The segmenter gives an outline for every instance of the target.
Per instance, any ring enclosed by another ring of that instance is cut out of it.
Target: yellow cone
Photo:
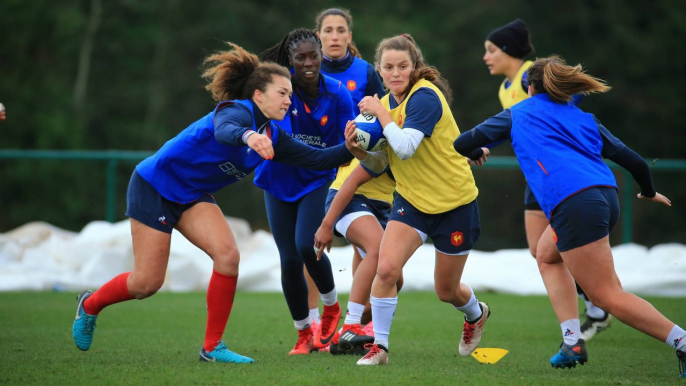
[[[505,349],[497,348],[479,348],[470,355],[475,358],[478,362],[488,364],[495,364],[505,356],[509,351]]]

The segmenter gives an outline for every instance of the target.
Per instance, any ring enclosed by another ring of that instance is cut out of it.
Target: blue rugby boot
[[[240,355],[236,353],[229,350],[223,341],[218,341],[218,343],[214,350],[210,352],[205,351],[204,347],[201,348],[199,356],[199,362],[210,362],[233,363],[254,363],[254,360],[248,357]]]
[[[90,315],[85,312],[83,305],[85,301],[93,292],[89,290],[87,290],[80,293],[77,297],[77,307],[75,319],[72,330],[73,338],[76,345],[81,351],[86,351],[90,348],[93,338],[94,331],[96,327],[96,323],[97,315]]]
[[[585,342],[583,339],[579,339],[576,344],[573,345],[561,344],[559,352],[550,359],[551,366],[554,368],[571,368],[575,367],[577,363],[583,365],[588,362],[588,354],[585,346]]]
[[[676,354],[679,360],[679,377],[684,378],[686,378],[686,351],[682,351],[678,350],[677,349]]]

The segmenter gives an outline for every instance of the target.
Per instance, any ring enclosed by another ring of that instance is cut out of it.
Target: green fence
[[[111,222],[115,220],[117,199],[116,184],[117,167],[120,162],[138,162],[154,153],[147,151],[132,151],[110,150],[103,151],[49,150],[0,150],[0,159],[24,160],[28,159],[51,160],[80,160],[86,162],[98,161],[107,163],[105,219]],[[632,232],[633,210],[630,204],[634,198],[635,190],[630,183],[622,183],[620,190],[620,197],[622,204],[621,228],[622,234],[622,243],[628,243],[632,241]],[[653,160],[646,160],[653,171],[669,171],[682,172],[686,171],[686,160],[678,159],[662,159],[657,162]],[[506,170],[519,169],[518,163],[515,157],[504,157],[492,156],[484,166],[486,168]],[[611,162],[607,163],[613,169],[618,170],[622,173],[624,181],[633,181],[630,173]]]

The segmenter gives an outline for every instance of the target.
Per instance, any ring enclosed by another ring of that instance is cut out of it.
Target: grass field
[[[75,347],[70,333],[75,310],[75,293],[0,293],[0,384],[80,385],[84,384],[265,385],[548,385],[610,384],[614,385],[673,384],[686,385],[686,380],[677,377],[677,360],[672,349],[616,321],[612,327],[588,344],[591,359],[587,365],[568,370],[552,370],[548,363],[549,357],[555,353],[561,340],[559,327],[546,297],[524,297],[486,293],[478,294],[480,299],[489,303],[493,312],[480,347],[506,348],[510,353],[495,365],[479,364],[474,358],[458,356],[457,348],[461,327],[461,314],[438,301],[432,293],[402,293],[394,320],[390,345],[390,364],[384,367],[357,367],[355,357],[314,353],[308,356],[286,356],[297,339],[282,294],[239,293],[225,336],[228,348],[256,359],[255,365],[198,363],[198,351],[202,343],[205,319],[205,298],[203,293],[175,294],[161,293],[145,301],[130,301],[104,310],[99,319],[93,345],[88,352],[82,352]],[[668,318],[686,325],[686,298],[648,298]]]

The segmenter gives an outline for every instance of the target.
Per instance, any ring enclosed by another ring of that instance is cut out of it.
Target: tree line
[[[154,150],[214,107],[200,76],[203,58],[232,41],[257,54],[280,41],[287,32],[297,27],[313,27],[316,14],[322,9],[338,5],[329,1],[191,2],[176,0],[127,0],[35,1],[7,0],[0,3],[0,101],[7,107],[7,120],[0,123],[3,149]],[[580,107],[595,114],[610,131],[646,158],[685,158],[686,135],[680,118],[686,95],[686,58],[678,53],[682,37],[686,35],[686,3],[678,1],[649,2],[634,0],[556,2],[514,0],[509,2],[428,0],[419,4],[410,0],[344,2],[354,15],[353,38],[365,59],[372,62],[375,46],[382,38],[401,33],[412,33],[430,64],[436,66],[450,82],[454,94],[453,113],[462,132],[501,110],[496,93],[502,78],[490,76],[483,62],[484,40],[489,31],[518,17],[527,21],[538,57],[558,53],[570,63],[582,63],[591,74],[606,80],[614,89],[606,94],[587,98]],[[0,232],[5,232],[30,221],[45,221],[66,229],[79,230],[90,221],[103,219],[105,194],[105,165],[100,162],[0,160],[1,200]],[[525,247],[522,212],[524,181],[520,171],[476,170],[483,234],[479,250]],[[671,209],[659,209],[633,201],[635,242],[648,245],[667,242],[686,242],[683,207],[686,171],[655,173],[656,187],[676,203]],[[225,214],[248,219],[254,228],[268,229],[261,191],[248,180],[219,192],[217,198]],[[135,163],[123,163],[117,168],[118,219],[124,219],[126,187]],[[495,149],[494,155],[513,155],[509,144]],[[616,230],[613,241],[620,240]]]

